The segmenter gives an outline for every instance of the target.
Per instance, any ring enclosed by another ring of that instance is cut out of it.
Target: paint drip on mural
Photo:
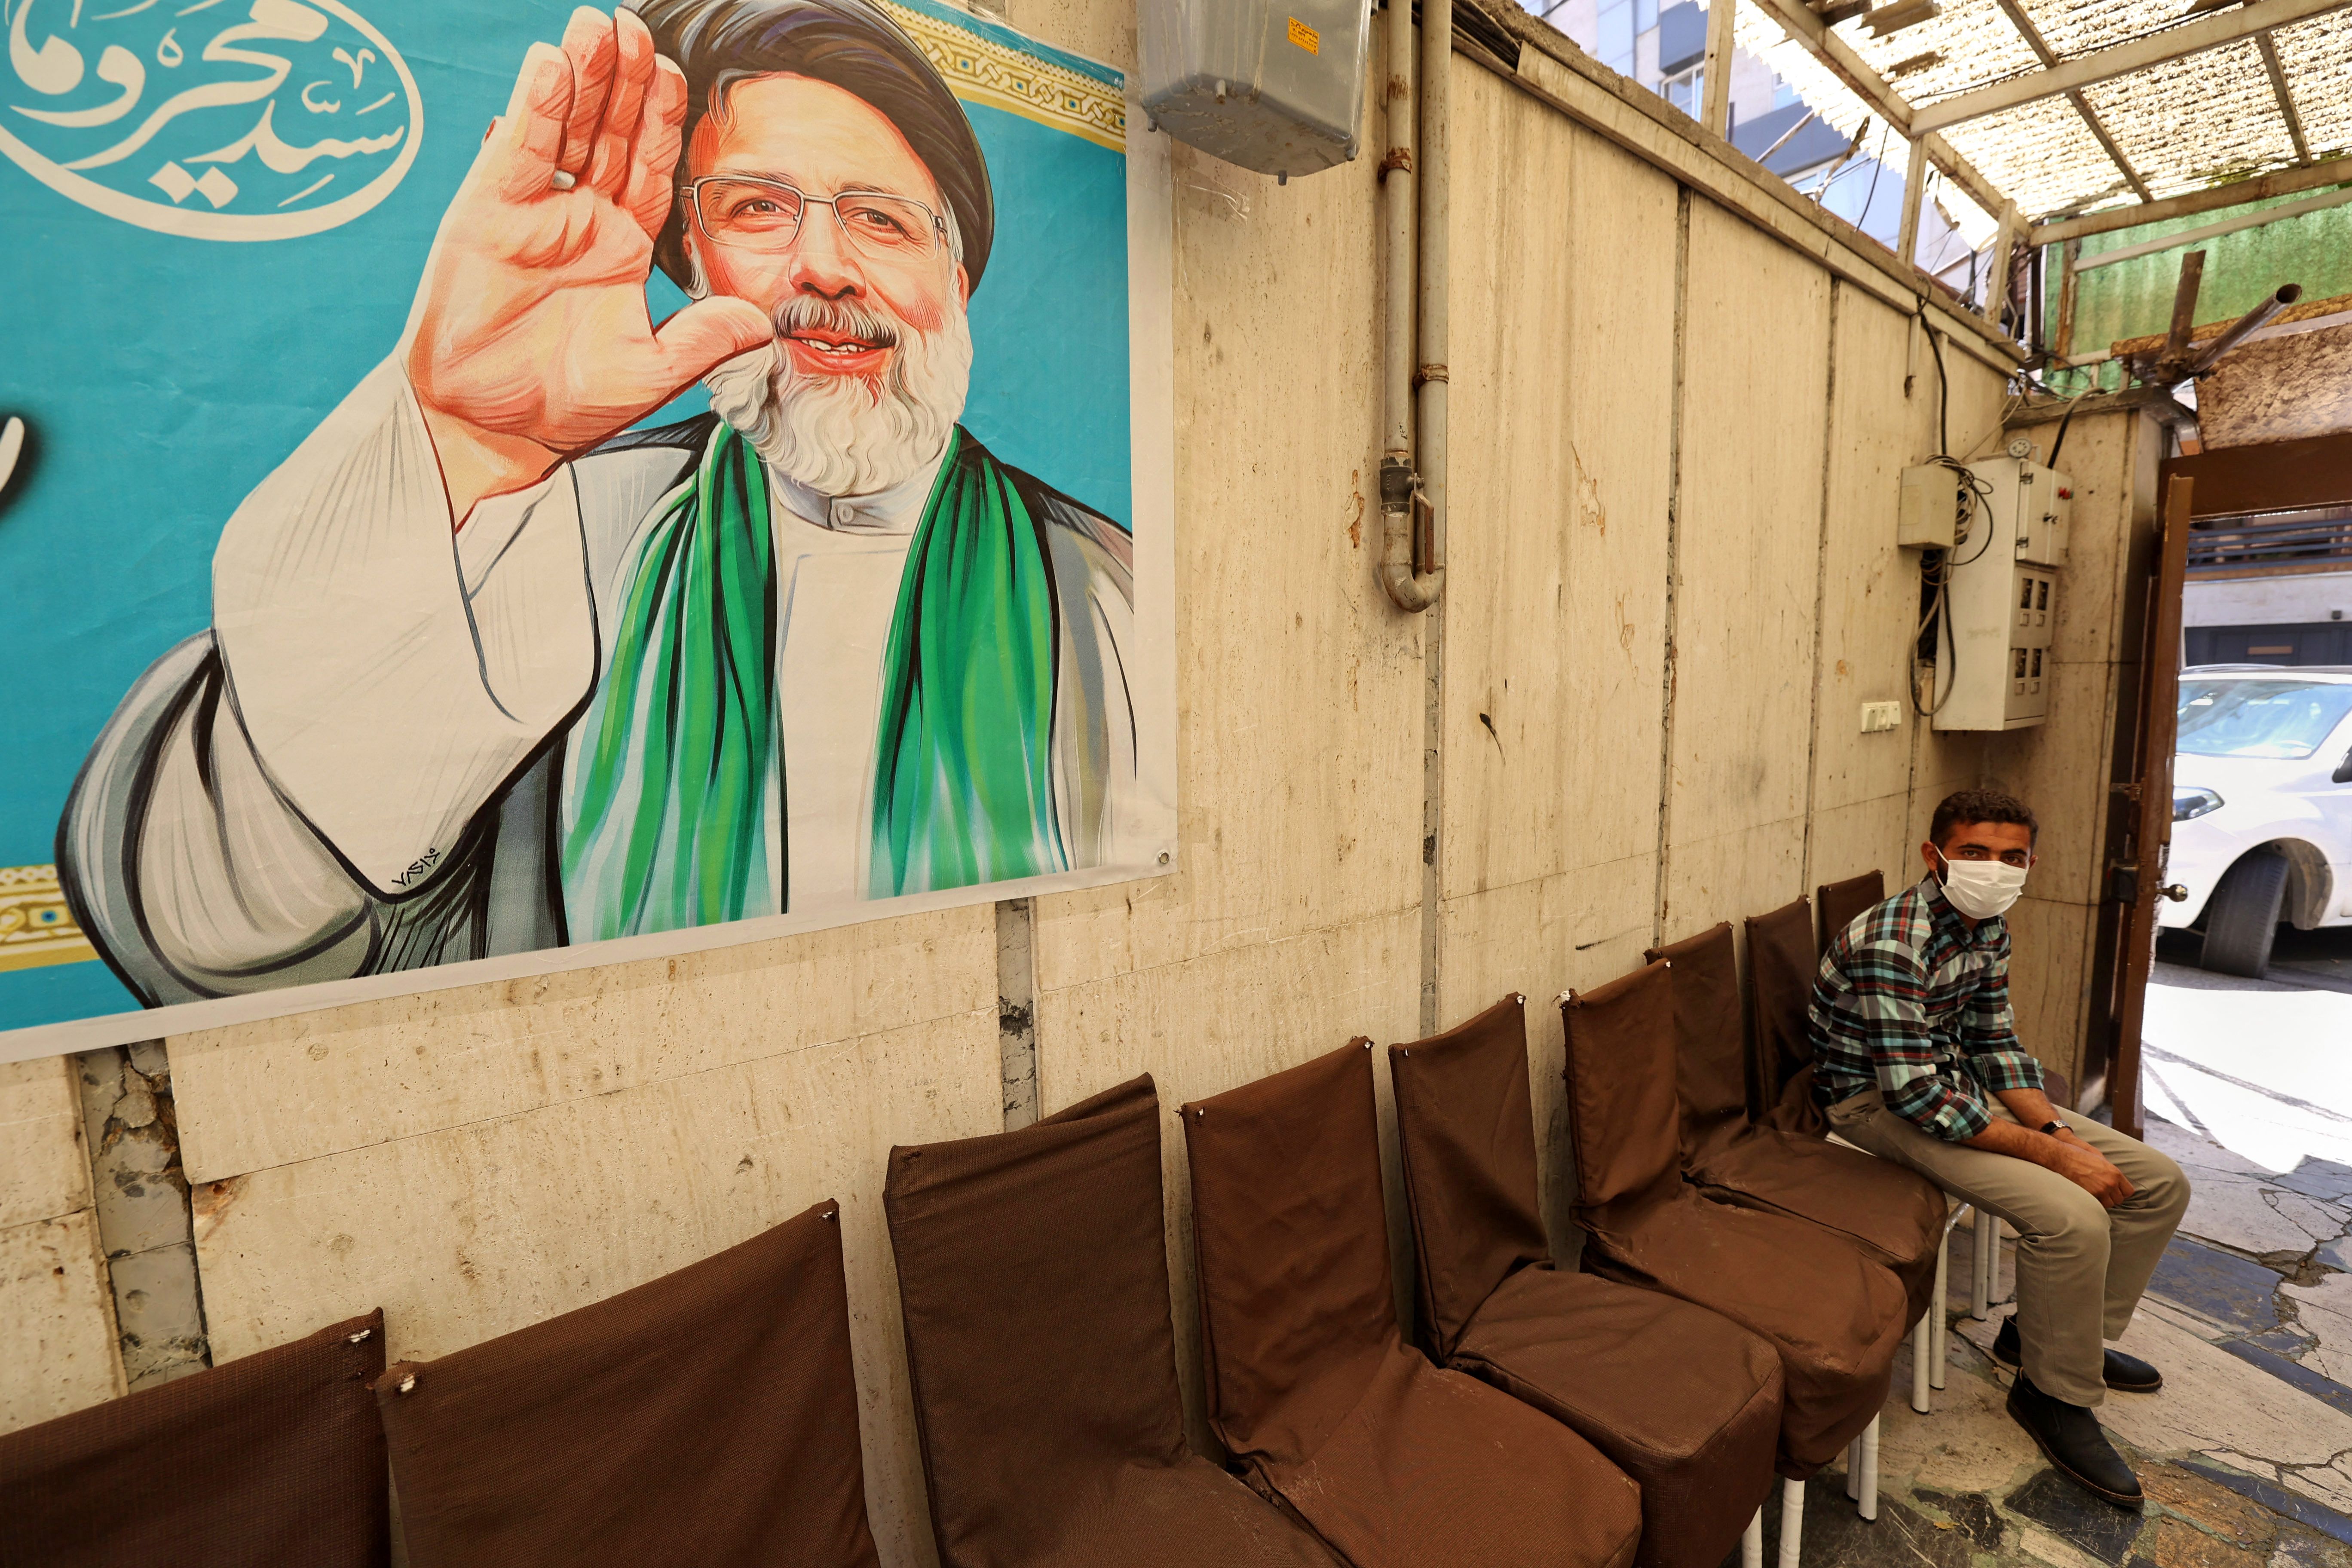
[[[131,1033],[330,1002],[356,982],[608,942],[854,921],[903,908],[1154,874],[1173,855],[1173,713],[1164,503],[1134,486],[1125,87],[1119,74],[924,0],[652,0],[561,17],[425,0],[371,21],[334,0],[4,0],[9,53],[0,99],[0,214],[34,241],[0,260],[15,353],[0,380],[0,574],[19,633],[10,677],[26,710],[0,790],[0,1032],[167,1006]]]

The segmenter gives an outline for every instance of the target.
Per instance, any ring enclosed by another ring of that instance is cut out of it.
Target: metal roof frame
[[[2030,243],[2042,246],[2242,205],[2303,191],[2352,184],[2352,155],[2276,171],[2267,174],[2152,202],[2111,208],[2035,226],[2030,232]]]
[[[1814,7],[1823,0],[1755,0],[1785,36],[1840,79],[1872,110],[1913,144],[1906,207],[1916,207],[1926,167],[1939,170],[1989,214],[2001,215],[2003,239],[2012,234],[2036,247],[2352,182],[2352,156],[2316,161],[2272,34],[2274,30],[2345,10],[2352,0],[2250,0],[2229,10],[2210,10],[2170,26],[2066,59],[2056,55],[2020,0],[1997,0],[2000,9],[2042,64],[2040,68],[1959,92],[1920,109],[1910,104]],[[2249,38],[2256,43],[2297,163],[2256,177],[2157,199],[2084,93],[2089,87]],[[2035,224],[2017,222],[2015,206],[1939,133],[1943,129],[2063,95],[2139,201],[2132,204]],[[1916,234],[1916,212],[1906,214],[1903,232]]]
[[[2191,21],[1946,99],[1918,111],[1913,123],[1918,132],[1928,132],[1990,115],[2241,40],[2263,37],[2275,29],[2346,8],[2352,0],[2251,0],[2231,10],[2206,14]]]

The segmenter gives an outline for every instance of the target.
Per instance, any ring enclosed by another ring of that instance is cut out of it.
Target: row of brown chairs
[[[1716,1568],[1781,1473],[1801,1476],[1829,1458],[1885,1389],[1885,1318],[1906,1244],[1866,1203],[1837,1210],[1836,1150],[1754,1121],[1722,1094],[1730,933],[1721,926],[1627,979],[1564,1004],[1586,1273],[1557,1269],[1540,1216],[1522,998],[1390,1056],[1413,1247],[1419,1350],[1405,1345],[1393,1310],[1369,1041],[1185,1108],[1208,1416],[1240,1479],[1185,1443],[1170,1301],[1158,1098],[1147,1076],[1013,1133],[893,1151],[885,1191],[933,1531],[948,1568],[1475,1563]],[[628,1292],[431,1362],[383,1365],[382,1313],[0,1439],[0,1563],[383,1564],[388,1556],[387,1458],[415,1565],[749,1562],[848,1568],[873,1564],[836,1208],[827,1202],[739,1246]]]
[[[514,1568],[758,1563],[791,1568],[878,1568],[867,1520],[837,1210],[829,1201],[731,1248],[625,1292],[428,1363],[385,1365],[382,1310],[200,1373],[0,1436],[0,1564],[7,1568],[385,1568],[391,1560],[391,1472],[409,1563]]]

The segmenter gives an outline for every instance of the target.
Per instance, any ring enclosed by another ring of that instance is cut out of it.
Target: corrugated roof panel
[[[1953,147],[2027,215],[2042,215],[2128,189],[2119,173],[2068,100],[2061,97],[2038,100],[2008,112],[1957,125],[1943,133]]]
[[[1877,38],[1858,20],[1841,25],[1837,32],[1911,104],[1922,105],[1990,81],[2038,68],[2040,61],[1995,0],[1945,0],[1942,16]]]
[[[1735,15],[1735,37],[1739,47],[1769,66],[1784,81],[1796,89],[1802,100],[1842,133],[1850,136],[1869,110],[1833,72],[1783,31],[1780,25],[1755,5],[1739,5]]]
[[[2341,11],[2273,34],[2289,87],[2315,157],[2352,151],[2352,11]]]
[[[2084,95],[2157,199],[2294,162],[2294,148],[2257,46],[2251,38],[2086,88]]]
[[[2024,0],[2024,6],[2054,52],[2063,60],[2166,29],[2183,21],[2187,6],[2182,0]]]
[[[2158,198],[2293,165],[2295,153],[2257,44],[2248,39],[2087,87],[2084,96],[2125,157]],[[2032,218],[2081,210],[2133,195],[2121,174],[2066,98],[2057,96],[1948,129],[1945,139]],[[1920,107],[2042,69],[2040,59],[1997,0],[1944,0],[1944,13],[1881,39],[1854,19],[1836,31],[1905,100]],[[2279,52],[2315,157],[2352,153],[2352,8],[2277,32]],[[2186,0],[2017,0],[2062,61],[2172,30],[2188,21]],[[1741,7],[1739,35],[1831,121],[1850,133],[1862,108],[1820,65],[1793,46],[1770,47],[1779,29],[1752,5]]]

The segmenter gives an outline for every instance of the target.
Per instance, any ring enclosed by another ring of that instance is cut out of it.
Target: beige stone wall
[[[101,1252],[79,1092],[67,1058],[0,1065],[0,1431],[11,1430],[89,1405],[125,1391],[110,1288]]]
[[[1985,742],[1902,729],[1860,735],[1859,703],[1904,698],[1917,569],[1891,545],[1897,471],[1934,447],[1937,374],[1914,320],[1855,280],[1853,260],[1813,258],[1496,75],[1457,62],[1452,587],[1440,616],[1402,616],[1377,587],[1376,158],[1282,187],[1179,146],[1173,159],[1181,859],[1171,877],[1039,900],[1034,921],[1036,1074],[1046,1111],[1149,1069],[1167,1106],[1170,1244],[1186,1394],[1200,1426],[1185,1173],[1173,1108],[1366,1035],[1398,1041],[1419,1032],[1426,931],[1444,1025],[1525,991],[1544,1160],[1557,1176],[1565,1149],[1555,993],[1634,967],[1644,945],[1768,909],[1873,865],[1900,878],[1937,795],[1983,775]],[[879,1194],[888,1147],[1003,1126],[995,915],[982,906],[703,953],[360,1005],[172,1040],[171,1068],[212,1353],[227,1360],[380,1304],[394,1357],[432,1357],[598,1299],[729,1245],[828,1195],[841,1200],[872,1516],[891,1568],[931,1562]],[[7,1295],[0,1322],[55,1321],[93,1345],[0,1390],[0,1419],[72,1406],[117,1386],[103,1285],[30,1317]],[[1090,56],[1131,62],[1131,10],[1102,0],[1012,0],[1013,24]],[[1953,446],[1972,451],[1998,432],[2001,374],[1958,343],[1947,350]],[[1434,637],[1444,658],[1436,905],[1424,911],[1423,726]],[[0,1249],[64,1237],[79,1193],[0,1213]],[[1564,1241],[1567,1194],[1554,1179],[1547,1198]],[[1587,90],[1555,66],[1555,95]]]

